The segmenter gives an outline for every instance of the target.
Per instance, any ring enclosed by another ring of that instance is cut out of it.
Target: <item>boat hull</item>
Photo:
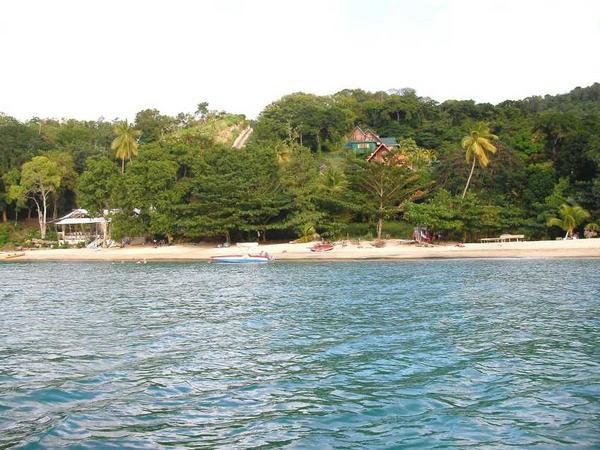
[[[246,256],[232,255],[230,256],[218,256],[210,258],[210,262],[214,263],[225,264],[255,264],[268,263],[271,259],[267,256],[251,256],[253,255]]]
[[[323,252],[330,251],[334,249],[334,246],[331,244],[317,244],[312,247],[309,249],[313,252]]]

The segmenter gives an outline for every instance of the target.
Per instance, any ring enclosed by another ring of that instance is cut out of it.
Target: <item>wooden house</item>
[[[348,142],[344,145],[359,156],[366,158],[370,163],[371,161],[380,162],[383,160],[383,156],[392,149],[399,147],[399,146],[395,138],[385,137],[381,137],[373,131],[369,129],[364,130],[357,126],[351,132]]]

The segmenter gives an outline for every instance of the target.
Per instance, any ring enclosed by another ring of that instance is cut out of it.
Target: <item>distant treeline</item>
[[[164,115],[155,109],[138,112],[134,123],[45,119],[35,118],[23,123],[9,116],[0,116],[0,218],[6,222],[42,214],[39,177],[46,181],[47,218],[56,217],[78,206],[96,213],[113,210],[113,236],[148,235],[191,240],[212,236],[237,239],[311,237],[317,233],[334,239],[354,234],[407,236],[412,225],[422,225],[447,238],[468,239],[505,232],[523,233],[532,238],[553,237],[563,234],[559,227],[549,226],[549,219],[562,215],[561,205],[579,206],[590,213],[575,226],[599,220],[600,212],[600,83],[574,90],[567,94],[505,101],[497,105],[454,100],[438,103],[409,89],[384,92],[345,90],[326,97],[297,92],[268,105],[252,125],[255,129],[245,149],[231,149],[232,140],[250,123],[243,116],[208,110],[207,103],[200,103],[195,114]],[[391,151],[384,163],[369,163],[344,146],[349,132],[357,125],[398,140],[401,159]],[[485,138],[494,148],[487,165],[471,153],[463,137]],[[473,166],[472,178],[465,189]]]

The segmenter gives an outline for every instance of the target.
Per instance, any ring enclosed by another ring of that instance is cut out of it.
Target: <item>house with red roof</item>
[[[387,137],[381,137],[372,130],[368,129],[363,130],[361,127],[357,126],[351,132],[348,142],[344,145],[357,155],[365,158],[369,161],[381,162],[383,160],[383,156],[393,148],[398,148],[399,146],[395,138]]]

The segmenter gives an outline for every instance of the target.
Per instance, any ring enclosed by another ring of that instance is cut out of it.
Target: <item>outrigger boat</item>
[[[262,252],[259,254],[235,255],[214,256],[210,258],[209,262],[213,263],[230,264],[260,263],[267,263],[274,258],[266,252]]]

